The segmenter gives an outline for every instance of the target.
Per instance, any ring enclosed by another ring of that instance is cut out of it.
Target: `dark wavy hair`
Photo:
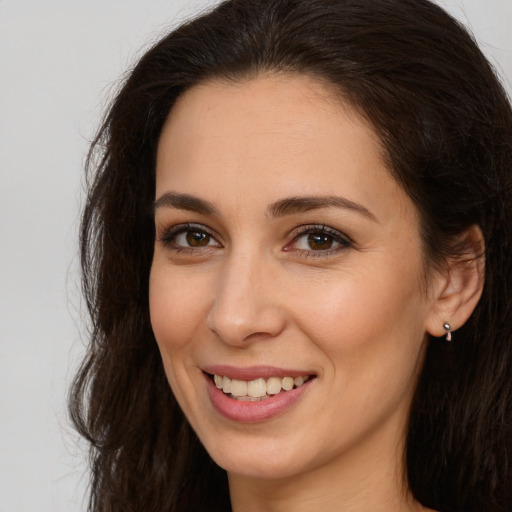
[[[82,219],[80,243],[84,293],[91,319],[89,350],[70,392],[70,411],[76,428],[91,444],[92,477],[89,510],[96,512],[230,511],[226,474],[209,457],[184,417],[168,385],[149,320],[148,283],[155,235],[152,206],[155,192],[155,155],[162,127],[177,98],[188,88],[214,78],[239,82],[264,73],[304,74],[336,86],[342,97],[370,122],[381,140],[391,172],[418,206],[426,257],[435,263],[452,254],[456,235],[477,223],[485,238],[485,287],[477,308],[450,345],[431,339],[411,410],[406,449],[408,485],[420,503],[443,512],[510,512],[512,508],[512,221],[512,112],[507,96],[489,64],[466,29],[429,0],[229,0],[171,32],[145,54],[130,73],[111,106],[91,148],[87,166],[88,195]]]

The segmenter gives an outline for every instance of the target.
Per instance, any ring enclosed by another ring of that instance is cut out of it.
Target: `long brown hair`
[[[88,196],[83,215],[80,238],[84,293],[91,318],[90,345],[71,392],[70,409],[75,426],[91,443],[92,478],[89,510],[96,512],[226,511],[230,509],[226,475],[210,459],[186,421],[169,389],[149,320],[148,279],[155,239],[151,205],[154,199],[155,155],[162,126],[177,97],[186,89],[214,77],[240,81],[259,73],[277,72],[307,74],[335,85],[344,99],[369,120],[380,137],[392,172],[415,202],[420,214],[426,256],[437,262],[453,250],[453,237],[475,223],[481,227],[486,243],[485,289],[477,309],[449,346],[432,339],[412,407],[407,442],[407,474],[413,494],[422,504],[444,512],[509,512],[512,507],[512,221],[512,112],[507,97],[488,63],[469,34],[443,10],[427,0],[230,0],[167,35],[142,57],[116,96],[88,156]]]

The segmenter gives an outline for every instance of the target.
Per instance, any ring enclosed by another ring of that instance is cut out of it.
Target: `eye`
[[[296,248],[303,250],[308,250],[321,251],[328,250],[336,246],[336,244],[340,245],[338,241],[337,243],[332,236],[324,233],[309,233],[311,234],[304,235],[299,238],[296,243]]]
[[[298,229],[294,234],[292,242],[284,248],[287,252],[293,250],[302,251],[309,255],[322,256],[331,254],[347,248],[351,245],[351,240],[345,235],[339,231],[327,226],[319,225],[321,226],[304,226]]]
[[[187,230],[189,231],[182,232],[178,234],[174,237],[174,243],[179,246],[186,247],[202,247],[210,245],[214,242],[212,238],[209,234],[202,231],[196,230]]]
[[[186,224],[175,226],[166,231],[160,238],[160,241],[166,245],[176,250],[187,250],[200,249],[208,247],[221,247],[221,245],[209,231],[206,227]]]

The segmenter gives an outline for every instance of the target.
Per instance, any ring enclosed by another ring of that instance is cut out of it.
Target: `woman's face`
[[[376,134],[361,117],[332,97],[328,89],[304,77],[265,76],[239,83],[210,82],[187,91],[178,101],[166,123],[158,146],[155,215],[157,237],[150,281],[150,308],[152,324],[170,385],[187,418],[213,459],[233,475],[268,478],[281,478],[329,468],[357,470],[354,460],[395,465],[400,460],[409,408],[423,358],[427,319],[434,309],[425,288],[426,273],[416,209],[386,168]]]

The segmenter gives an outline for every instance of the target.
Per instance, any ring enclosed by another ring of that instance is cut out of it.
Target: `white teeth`
[[[231,394],[236,397],[240,397],[247,396],[247,381],[238,380],[236,379],[232,379],[231,382]]]
[[[289,391],[289,390],[293,389],[294,383],[294,379],[291,377],[284,377],[282,381],[282,386],[284,390]]]
[[[214,375],[214,382],[217,388],[221,389],[225,394],[229,394],[234,398],[244,401],[257,401],[265,399],[282,391],[289,391],[296,387],[302,386],[309,378],[309,376],[300,376],[295,378],[287,376],[283,378],[279,377],[271,377],[267,379],[261,378],[249,381],[245,381],[236,379],[232,379],[226,376]]]
[[[249,381],[247,387],[247,394],[252,397],[257,398],[265,396],[267,392],[267,386],[266,381],[262,378],[260,378],[255,380]]]
[[[268,379],[267,380],[267,394],[269,395],[273,395],[277,394],[281,391],[282,387],[281,388],[282,379],[278,377],[272,377]]]
[[[231,386],[232,382],[230,378],[225,376],[223,377],[222,378],[222,388],[225,393],[230,393],[231,391]]]
[[[299,376],[301,377],[297,377],[294,379],[294,383],[295,387],[300,387],[305,382],[306,378],[307,377],[305,377]]]
[[[237,397],[236,399],[239,401],[250,401],[252,402],[257,401],[261,401],[262,399],[262,398],[247,396],[243,396],[245,397]]]

